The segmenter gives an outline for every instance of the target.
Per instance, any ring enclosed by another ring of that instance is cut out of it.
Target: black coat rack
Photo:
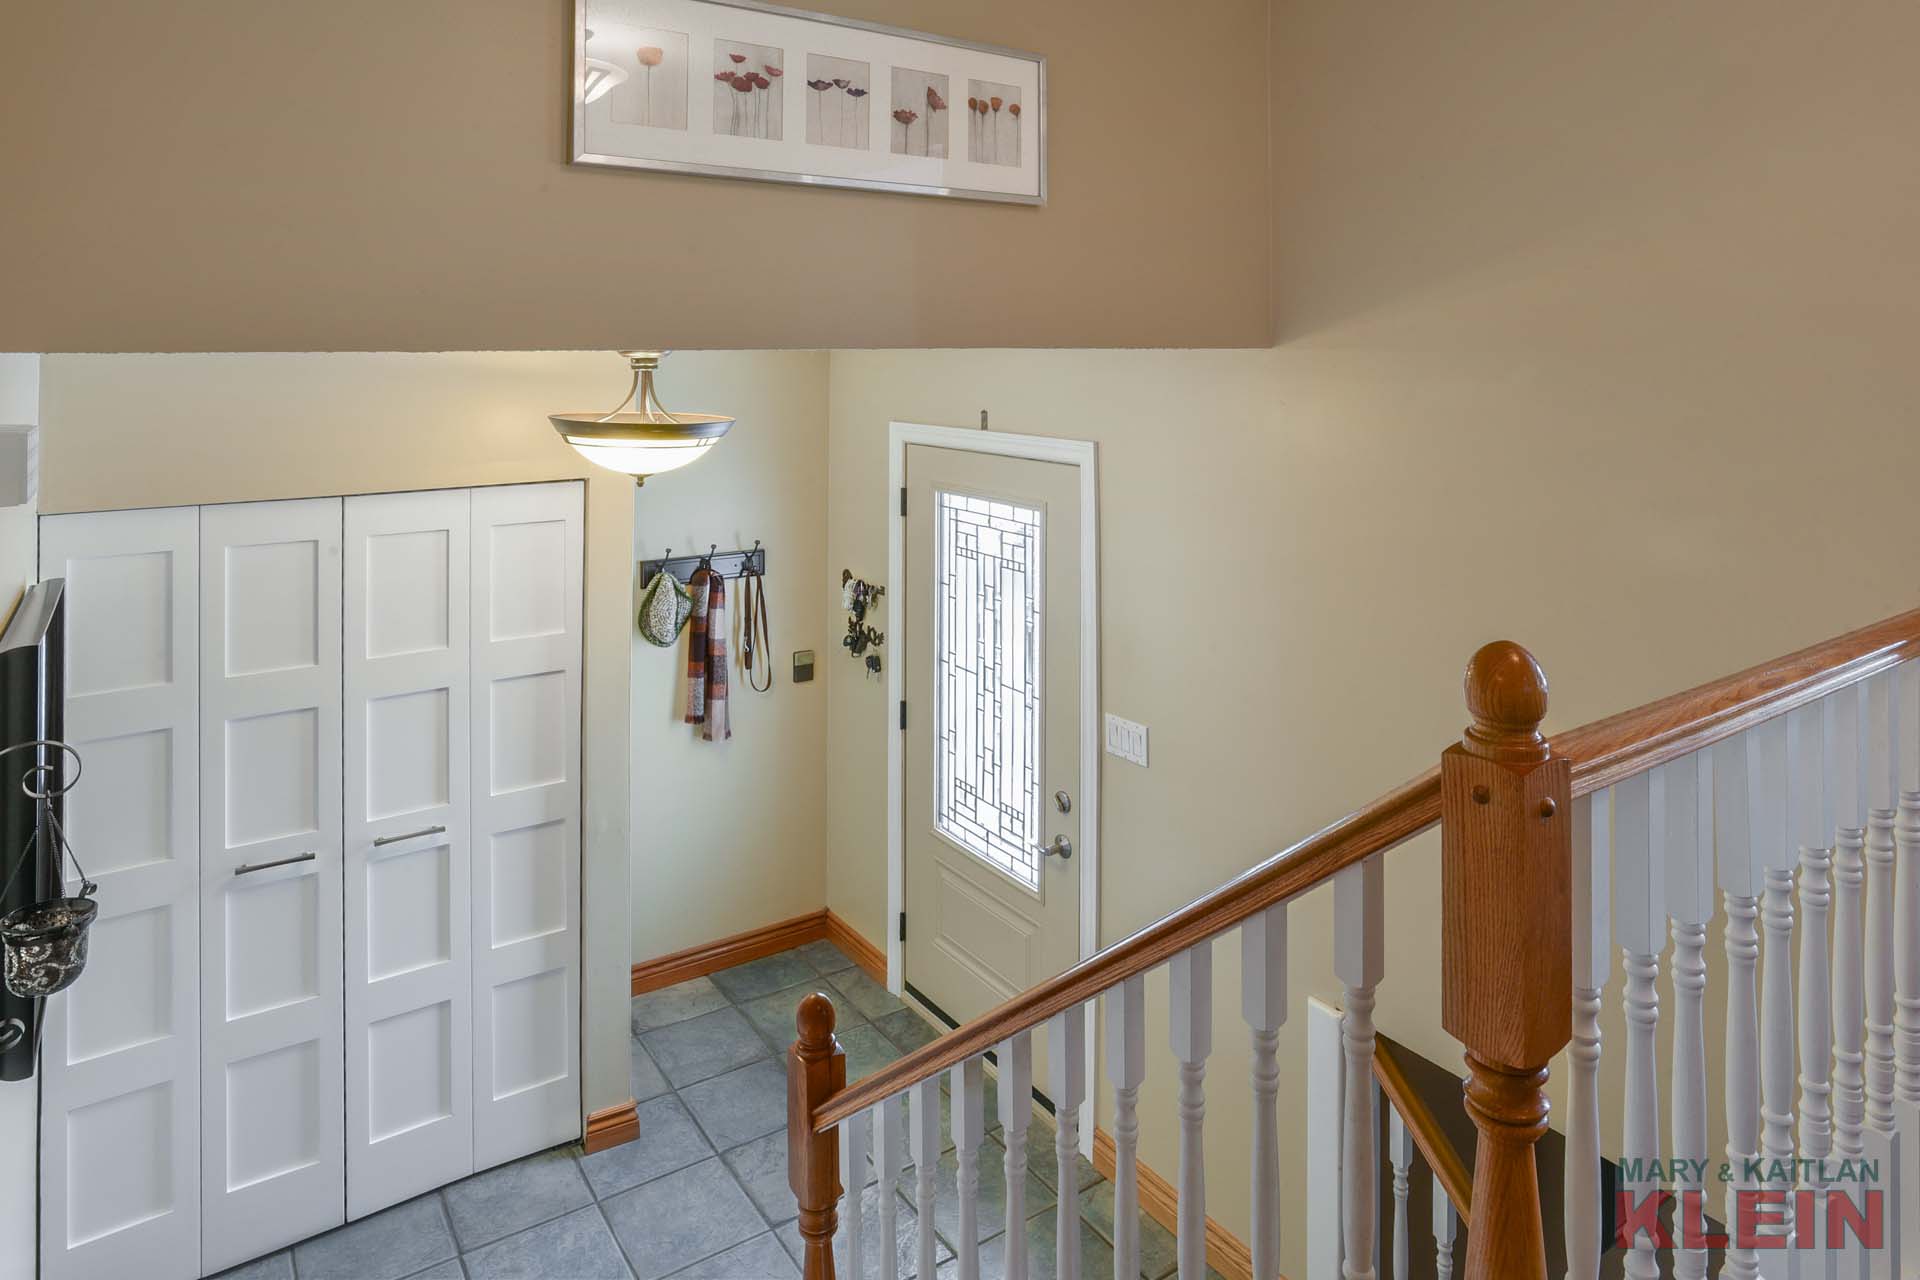
[[[675,556],[670,546],[663,558],[639,561],[639,584],[644,587],[659,571],[666,570],[683,583],[687,582],[698,569],[705,565],[725,578],[737,578],[751,574],[764,574],[766,567],[766,552],[757,538],[751,549],[719,551],[716,544],[710,544],[709,553]]]

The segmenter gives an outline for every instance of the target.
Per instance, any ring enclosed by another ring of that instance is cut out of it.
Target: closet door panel
[[[570,482],[482,489],[473,491],[472,634],[473,800],[474,804],[473,955],[475,1166],[482,1169],[581,1135],[579,1070],[581,607],[583,556],[583,486]]]
[[[213,1272],[338,1225],[345,1220],[341,967],[342,897],[340,654],[341,507],[338,499],[205,506],[201,514],[201,891],[203,1267]]]
[[[96,1277],[191,1277],[200,1275],[200,1058],[198,969],[198,510],[187,508],[50,516],[40,522],[40,576],[68,582],[66,737],[85,757],[84,774],[68,798],[67,825],[80,860],[100,888],[87,971],[72,989],[48,1001],[41,1061],[40,1274],[50,1280]],[[69,864],[68,892],[80,889]]]
[[[473,1106],[468,653],[470,500],[466,490],[365,496],[346,499],[345,645],[346,649],[347,1031],[348,1213],[356,1218],[466,1175],[473,1165]]]

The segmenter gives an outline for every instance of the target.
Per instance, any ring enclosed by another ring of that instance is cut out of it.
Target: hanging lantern
[[[631,475],[638,484],[650,476],[684,467],[697,460],[730,429],[735,419],[717,414],[668,412],[658,401],[653,377],[666,351],[622,351],[633,373],[628,395],[609,414],[569,413],[549,415],[554,428],[580,455],[596,465]]]

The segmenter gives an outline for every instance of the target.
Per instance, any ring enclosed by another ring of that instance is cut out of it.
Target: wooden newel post
[[[1469,1073],[1464,1104],[1478,1131],[1466,1280],[1546,1280],[1545,1248],[1534,1149],[1547,1127],[1549,1106],[1544,1092],[1551,1058],[1570,1041],[1572,1009],[1571,867],[1571,763],[1554,755],[1538,730],[1547,710],[1547,681],[1529,652],[1514,643],[1496,642],[1476,652],[1466,672],[1466,698],[1473,721],[1460,743],[1444,751],[1441,768],[1443,851],[1443,1027],[1464,1045]]]
[[[830,999],[816,992],[801,999],[796,1016],[797,1038],[788,1053],[788,1132],[790,1185],[798,1203],[798,1228],[804,1244],[803,1280],[834,1280],[833,1240],[837,1227],[837,1204],[842,1192],[838,1166],[838,1138],[836,1132],[814,1133],[812,1116],[830,1097],[846,1088],[844,1054],[834,1034],[836,1014]]]

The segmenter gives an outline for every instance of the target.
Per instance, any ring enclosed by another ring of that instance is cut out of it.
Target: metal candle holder
[[[4,979],[7,989],[19,998],[41,998],[66,989],[78,978],[86,965],[88,932],[97,915],[96,884],[86,877],[49,801],[66,794],[79,781],[84,764],[78,752],[66,743],[39,738],[0,749],[0,756],[31,748],[52,748],[73,758],[73,776],[58,786],[58,766],[36,760],[20,778],[21,791],[36,803],[35,834],[23,851],[0,894],[3,898],[27,864],[36,863],[35,846],[52,846],[62,884],[65,860],[71,860],[82,881],[79,897],[61,896],[30,904],[0,917],[0,945],[4,950]],[[10,1032],[16,1041],[21,1033],[10,1026],[0,1033],[0,1041]]]

